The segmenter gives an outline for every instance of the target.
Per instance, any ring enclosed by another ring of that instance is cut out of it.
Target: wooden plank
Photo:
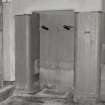
[[[99,85],[98,81],[99,77],[100,63],[100,33],[99,35],[100,31],[101,13],[97,12],[84,12],[82,13],[78,13],[77,16],[77,43],[78,49],[76,55],[77,55],[76,74],[76,93],[75,97],[97,97],[98,91],[97,93],[99,86],[97,85]]]
[[[12,3],[10,2],[8,3],[4,3],[3,6],[3,62],[4,66],[3,77],[5,81],[14,81],[15,79],[15,50],[14,46],[15,48],[14,37],[14,33],[15,29],[14,24],[14,19],[12,11]]]
[[[15,36],[15,53],[16,61],[15,65],[16,73],[16,84],[17,88],[22,89],[27,92],[34,92],[36,88],[35,86],[36,68],[38,68],[34,66],[37,66],[36,61],[38,61],[40,56],[39,57],[40,51],[40,42],[39,25],[39,15],[38,15],[34,13],[33,15],[17,15],[15,18],[16,27]]]
[[[74,38],[75,16],[73,11],[51,11],[43,12],[45,11],[41,12],[40,13],[40,28],[43,24],[44,25],[49,28],[49,30],[45,30],[41,29],[40,32],[40,52],[41,67],[40,72],[40,80],[42,84],[46,84],[47,85],[49,84],[56,85],[56,87],[60,90],[64,91],[68,89],[68,90],[73,87],[74,77]],[[74,27],[70,30],[66,30],[63,26],[65,25],[69,26],[73,26]],[[61,78],[64,77],[66,78]]]
[[[100,29],[101,31],[101,52],[100,50],[101,54],[100,57],[101,55],[101,61],[100,66],[101,64],[100,69],[100,76],[99,80],[100,78],[99,83],[100,81],[99,86],[99,99],[103,101],[105,98],[105,23],[104,25],[105,21],[105,13],[102,14],[101,23]]]

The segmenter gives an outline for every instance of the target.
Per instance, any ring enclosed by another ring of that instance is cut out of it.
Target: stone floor
[[[0,105],[75,105],[72,103],[67,103],[63,101],[59,100],[53,100],[55,99],[52,100],[48,99],[47,101],[45,98],[45,101],[41,99],[31,98],[33,97],[29,98],[17,97],[11,97],[1,103]]]
[[[49,99],[45,100],[47,99],[41,100],[43,99],[38,99],[34,97],[35,98],[31,97],[30,98],[28,97],[24,97],[16,96],[12,96],[10,97],[6,100],[1,103],[0,104],[1,105],[105,105],[105,103],[101,103],[95,104],[97,103],[87,101],[85,102],[80,102],[76,103],[70,102],[66,102],[62,100],[58,100],[54,99],[53,100]]]
[[[12,90],[13,90],[15,89],[10,87],[6,89],[4,89],[4,93],[2,89],[1,93],[2,93],[0,97],[1,102],[0,100],[0,105],[105,105],[105,103],[98,103],[96,104],[94,100],[93,101],[93,98],[91,102],[89,98],[88,100],[87,97],[85,101],[81,101],[81,99],[74,103],[72,100],[73,100],[72,94],[71,96],[69,97],[72,97],[67,100],[59,99],[55,98],[51,99],[53,98],[38,98],[33,95],[25,95],[21,96],[23,95],[17,96],[17,94],[13,94],[8,98],[4,100],[6,101],[1,100],[2,95],[3,96],[6,97],[4,96],[8,94],[12,92],[7,91],[9,90],[7,89]]]

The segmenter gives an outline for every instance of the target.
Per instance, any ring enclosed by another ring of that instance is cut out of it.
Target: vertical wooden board
[[[2,86],[3,76],[3,47],[2,43],[3,39],[3,34],[4,33],[0,32],[0,88]]]
[[[0,31],[3,31],[3,6],[1,4],[0,9]]]
[[[57,57],[56,59],[60,62],[66,62],[64,63],[69,62],[75,63],[74,62],[74,36],[75,32],[74,34],[75,28],[75,16],[73,12],[67,11],[69,12],[61,12],[57,14],[55,14],[55,27],[58,29],[56,34],[57,42],[56,40],[57,52]],[[72,27],[70,30],[66,30],[64,27],[64,25]]]
[[[71,30],[73,31],[68,31],[64,30],[63,25],[69,25],[73,26],[74,24],[74,16],[73,12],[69,11],[50,11],[46,13],[41,13],[40,18],[40,24],[41,24],[40,26],[44,24],[45,25],[49,27],[49,31],[44,30],[40,29],[42,30],[40,32],[41,36],[40,38],[44,41],[41,41],[41,52],[40,52],[42,57],[40,57],[44,59],[49,58],[51,61],[51,59],[55,61],[55,60],[59,59],[59,61],[62,60],[67,61],[71,61],[69,60],[73,61],[74,57],[74,51],[73,53],[74,49],[74,43],[71,43],[73,42],[69,40],[74,40],[73,35],[69,35],[72,34],[74,34],[74,29]],[[49,50],[46,50],[47,49]]]
[[[16,73],[16,84],[17,88],[23,89],[27,91],[28,92],[34,92],[36,87],[35,86],[36,74],[35,76],[36,71],[38,74],[37,68],[39,63],[38,62],[39,58],[40,60],[40,42],[39,25],[39,15],[35,13],[31,14],[33,15],[17,15],[15,18],[15,29],[16,27],[15,36],[15,53],[16,61],[15,65]]]
[[[49,31],[43,30],[40,31],[40,35],[41,41],[40,39],[41,45],[40,45],[41,50],[40,50],[42,54],[40,57],[41,57],[41,59],[43,54],[43,58],[47,60],[45,61],[48,61],[48,65],[44,63],[44,64],[48,66],[45,68],[42,67],[40,73],[41,71],[41,77],[40,75],[41,81],[42,81],[47,84],[48,83],[50,83],[56,85],[59,89],[67,90],[65,89],[69,88],[73,86],[74,72],[73,74],[74,66],[74,29],[71,29],[73,30],[68,31],[63,28],[63,25],[69,25],[73,26],[73,28],[75,27],[74,20],[75,19],[73,11],[50,11],[46,13],[41,13],[40,22],[41,25],[44,24],[50,28],[51,29]],[[63,78],[61,77],[65,77],[65,79]]]
[[[26,61],[26,25],[28,20],[27,19],[26,20],[27,16],[23,15],[19,16],[15,16],[15,61],[16,59],[15,64],[15,68],[16,80],[16,84],[17,88],[23,88],[24,90],[26,83],[27,77],[26,72],[27,74],[26,70],[27,72]],[[23,75],[24,73],[24,77]]]
[[[29,27],[30,31],[29,32],[30,34],[28,36],[29,45],[28,47],[30,48],[27,48],[28,52],[29,59],[26,60],[28,60],[27,64],[28,62],[27,66],[29,63],[29,79],[28,77],[29,83],[29,87],[30,91],[34,92],[36,88],[36,87],[35,83],[39,81],[39,75],[40,61],[40,33],[39,29],[40,25],[40,15],[36,13],[32,13],[30,20],[30,24]]]
[[[73,87],[74,79],[74,44],[75,40],[74,42],[75,38],[75,15],[73,11],[67,11],[63,12],[59,12],[57,15],[55,12],[55,27],[57,27],[56,38],[57,39],[56,42],[56,51],[57,49],[56,61],[59,72],[59,76],[57,76],[57,78],[60,82],[60,85],[63,87],[68,88]],[[66,30],[64,27],[64,25],[72,27],[70,30]],[[63,75],[65,78],[66,79],[62,79]]]
[[[10,69],[10,41],[9,43],[10,39],[9,34],[10,36],[9,32],[10,34],[10,29],[9,25],[11,24],[9,24],[10,20],[9,22],[10,17],[9,13],[10,13],[9,9],[9,5],[7,4],[5,4],[3,5],[5,9],[3,9],[3,67],[4,65],[3,78],[5,80],[9,80],[11,77],[10,72],[8,72],[7,73],[7,69],[9,71]]]
[[[15,40],[14,36],[15,32],[14,34],[14,27],[15,29],[14,24],[14,19],[12,9],[12,3],[10,2],[8,3],[4,3],[3,6],[3,64],[4,68],[3,73],[4,71],[3,75],[4,81],[14,81],[15,79],[15,48],[14,50],[15,45],[14,38]]]
[[[3,32],[1,30],[0,35],[0,66],[1,64],[0,69],[0,73],[4,72],[3,71],[3,66],[2,68],[3,64],[3,43],[2,45],[3,39]]]
[[[54,14],[52,14],[48,12],[49,13],[41,13],[40,16],[40,58],[41,62],[40,60],[41,65],[40,72],[40,80],[41,84],[55,84],[54,79],[56,78],[54,70],[56,65],[56,45],[57,47],[56,42],[56,37],[55,32],[56,34],[56,28],[54,27],[54,23],[55,23],[53,18],[54,16]],[[43,25],[49,28],[49,30],[46,30],[42,29],[42,27]]]
[[[95,12],[84,12],[82,13],[78,13],[77,16],[77,44],[78,48],[77,53],[76,76],[76,86],[77,92],[81,93],[79,94],[84,94],[86,95],[91,94],[96,95],[98,79],[97,75],[99,71],[99,41],[100,23],[100,19],[101,13]]]
[[[47,66],[47,62],[51,60],[50,57],[51,56],[50,53],[52,51],[50,51],[52,47],[52,45],[51,44],[53,39],[52,38],[53,34],[52,36],[52,31],[53,29],[51,23],[51,15],[46,14],[42,13],[40,15],[40,54],[41,66],[44,66],[42,67]],[[45,30],[41,27],[44,26],[48,28],[49,28],[49,30]],[[54,51],[55,51],[54,49],[53,53],[54,55]]]
[[[100,88],[99,92],[102,99],[104,100],[105,98],[105,23],[104,25],[105,21],[105,13],[103,13],[101,22],[101,26],[100,27],[102,36],[101,39],[101,65],[100,63],[101,67],[101,71],[100,69],[101,75],[100,74],[101,78],[100,76],[101,81],[100,82],[102,83],[98,84],[101,86],[99,86]]]

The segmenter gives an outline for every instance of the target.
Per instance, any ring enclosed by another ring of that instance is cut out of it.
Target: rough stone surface
[[[10,97],[6,100],[0,104],[1,105],[105,105],[105,103],[97,103],[89,101],[84,101],[75,103],[71,102],[67,103],[69,102],[66,103],[65,101],[57,100],[52,99],[51,101],[51,99],[47,100],[46,101],[46,98],[44,102],[41,98],[39,99],[38,99],[34,97],[26,97],[16,96],[12,96]]]
[[[84,101],[83,98],[77,101],[78,102],[73,102],[73,100],[69,99],[66,100],[62,99],[47,98],[40,98],[36,97],[33,95],[25,95],[17,96],[11,93],[15,92],[14,91],[14,88],[13,87],[9,87],[0,91],[0,105],[105,105],[105,103],[96,103],[96,102],[95,100],[91,98],[86,98]]]
[[[46,100],[44,101],[40,99],[36,99],[31,97],[29,98],[15,97],[9,97],[9,98],[0,104],[1,105],[73,105],[73,103],[66,103],[61,101],[55,100]]]
[[[6,87],[5,87],[1,89],[0,90],[0,102],[1,102],[5,100],[10,96],[11,96],[15,88],[15,86],[11,85]]]

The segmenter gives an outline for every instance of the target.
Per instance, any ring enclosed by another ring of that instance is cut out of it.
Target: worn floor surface
[[[45,103],[42,99],[38,99],[31,97],[30,98],[28,97],[29,98],[23,97],[15,97],[17,96],[13,97],[13,96],[9,98],[0,104],[1,105],[105,105],[104,103],[94,104],[96,103],[87,102],[83,103],[85,102],[79,103],[80,102],[76,103],[68,102],[70,103],[64,103],[64,101],[58,100],[54,101],[56,100],[51,100],[53,101],[49,100],[45,101]]]
[[[24,97],[26,98],[20,97],[11,97],[9,98],[0,104],[1,105],[74,105],[71,103],[65,103],[63,100],[61,103],[61,100],[57,100],[55,101],[56,100],[46,99],[48,100],[44,99],[47,101],[45,101],[41,99],[31,98],[33,97],[29,98]]]

